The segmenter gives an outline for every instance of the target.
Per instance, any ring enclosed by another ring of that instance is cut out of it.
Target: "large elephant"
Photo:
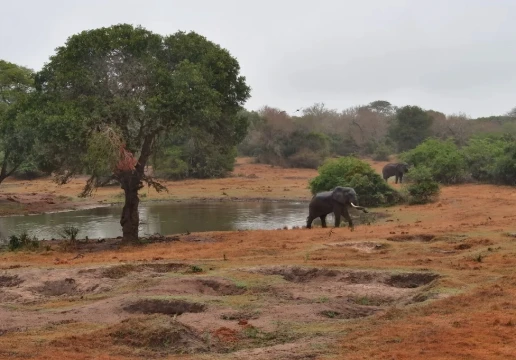
[[[383,178],[386,182],[390,177],[395,176],[395,183],[397,184],[399,179],[400,183],[402,183],[403,175],[409,171],[409,165],[406,163],[388,163],[383,167],[382,172]]]
[[[330,213],[334,212],[335,223],[335,227],[339,227],[341,215],[347,220],[351,229],[355,228],[348,212],[347,206],[350,205],[353,207],[366,213],[368,212],[364,207],[358,206],[358,202],[356,193],[354,189],[349,187],[341,187],[339,186],[330,191],[320,192],[313,196],[309,205],[309,215],[307,218],[307,228],[310,229],[312,223],[315,218],[319,217],[323,228],[326,228],[326,216]]]

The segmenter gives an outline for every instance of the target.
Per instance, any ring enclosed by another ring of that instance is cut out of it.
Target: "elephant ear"
[[[337,202],[341,204],[345,204],[346,202],[347,194],[348,193],[342,190],[334,190],[332,194],[332,199]]]

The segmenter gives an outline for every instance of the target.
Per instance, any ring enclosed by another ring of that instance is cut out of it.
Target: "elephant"
[[[358,203],[356,192],[353,188],[337,186],[333,190],[317,193],[312,198],[309,205],[309,214],[306,227],[310,230],[313,220],[319,216],[323,228],[326,228],[326,216],[330,213],[334,212],[335,222],[335,227],[339,227],[341,214],[348,222],[352,231],[354,227],[351,217],[348,212],[347,205],[350,205],[356,209],[361,210],[366,213],[369,212],[365,208],[357,205]]]
[[[383,178],[386,182],[390,177],[395,176],[395,183],[397,184],[399,179],[401,185],[403,177],[403,175],[409,171],[409,165],[406,163],[388,163],[383,167],[382,172]]]

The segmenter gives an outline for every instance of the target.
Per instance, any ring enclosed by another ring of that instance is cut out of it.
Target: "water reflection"
[[[272,202],[204,202],[198,203],[150,202],[141,204],[139,210],[141,223],[139,235],[143,236],[156,233],[167,234],[183,233],[187,231],[193,232],[246,229],[274,229],[285,226],[304,226],[307,213],[307,204],[298,202],[294,203]],[[30,235],[43,239],[58,238],[63,226],[77,226],[80,230],[79,236],[93,238],[121,236],[121,227],[119,222],[121,210],[121,206],[113,206],[85,210],[28,216],[0,217],[0,238],[4,239],[12,234],[18,234],[26,230]]]

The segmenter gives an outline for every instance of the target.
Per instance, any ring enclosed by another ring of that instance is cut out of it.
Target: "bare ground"
[[[458,359],[513,359],[516,351],[516,230],[514,226],[516,188],[482,185],[444,187],[439,203],[422,206],[402,206],[372,211],[390,214],[371,225],[357,226],[353,233],[346,228],[331,229],[219,232],[185,235],[146,245],[121,247],[116,239],[79,245],[78,249],[62,252],[57,242],[48,242],[50,249],[37,252],[0,253],[0,359],[144,359]],[[305,199],[309,197],[305,183],[315,172],[292,169],[278,169],[241,161],[231,179],[177,182],[172,187],[185,198],[192,196],[196,187],[205,187],[210,197],[244,198]],[[95,200],[109,197],[117,189],[101,189]]]

